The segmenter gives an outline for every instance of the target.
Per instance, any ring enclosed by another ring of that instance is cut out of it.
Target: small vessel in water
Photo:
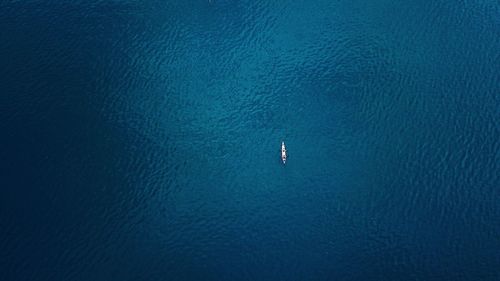
[[[287,153],[286,154],[286,149],[284,141],[282,141],[281,150],[281,157],[284,165],[286,163]]]

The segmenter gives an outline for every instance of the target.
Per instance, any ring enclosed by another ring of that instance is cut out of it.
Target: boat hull
[[[286,157],[287,159],[286,148],[284,142],[282,142],[281,149],[281,156],[283,164],[286,164]]]

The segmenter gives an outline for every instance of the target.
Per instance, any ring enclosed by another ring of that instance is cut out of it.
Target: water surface
[[[468,1],[287,1],[61,1],[4,1],[0,5],[0,159],[1,169],[0,220],[0,278],[8,280],[500,280],[500,131],[500,5],[496,0]],[[280,144],[284,140],[290,153],[286,166],[281,165]]]

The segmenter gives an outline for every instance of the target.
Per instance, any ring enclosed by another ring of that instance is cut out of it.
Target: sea
[[[265,1],[261,0],[1,0],[0,5],[0,281],[44,280],[293,281],[369,281],[500,280],[500,2],[496,0],[368,0]],[[288,155],[286,165],[281,162],[281,142],[285,142]]]

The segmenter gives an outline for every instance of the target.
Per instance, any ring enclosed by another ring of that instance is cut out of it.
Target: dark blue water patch
[[[500,239],[499,178],[499,51],[498,3],[491,1],[448,3],[335,1],[306,2],[216,1],[174,2],[91,1],[66,3],[28,1],[0,3],[0,72],[1,188],[0,201],[0,275],[3,280],[110,280],[413,280],[498,280]],[[283,166],[278,152],[283,139],[289,150],[288,164]]]

